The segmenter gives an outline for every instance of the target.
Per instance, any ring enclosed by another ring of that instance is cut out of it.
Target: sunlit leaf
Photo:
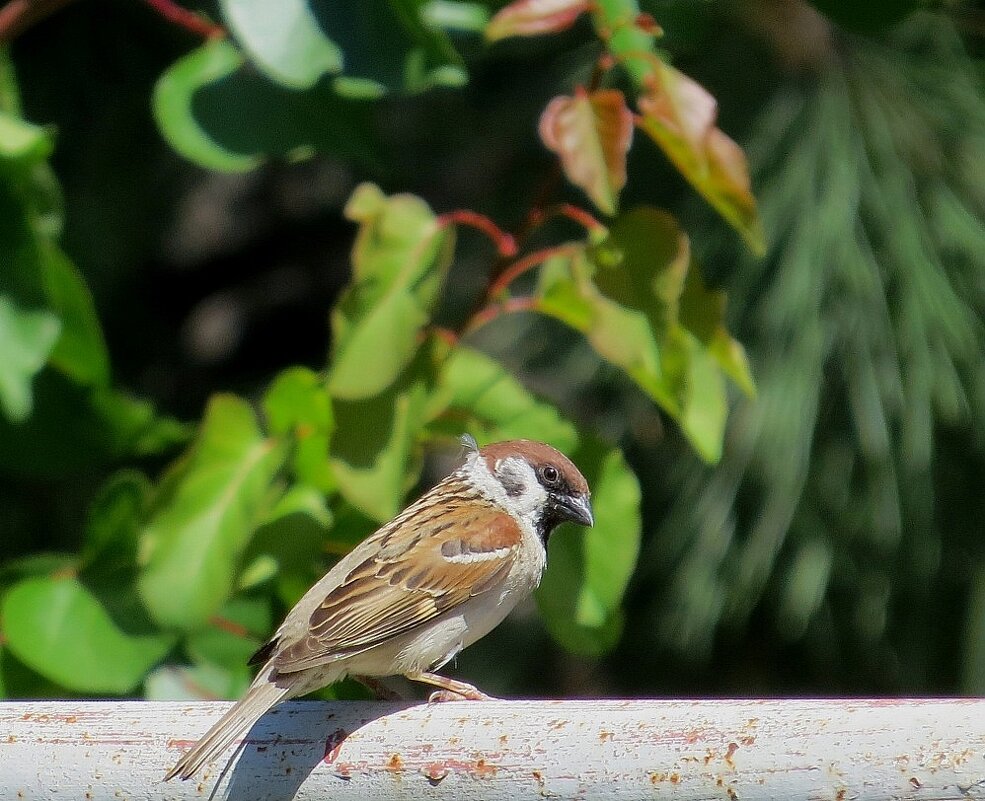
[[[552,99],[541,116],[539,127],[540,136],[545,145],[560,156],[565,173],[570,181],[583,189],[604,214],[616,214],[619,193],[626,183],[626,155],[632,142],[633,116],[626,104],[622,92],[615,90],[601,90],[590,94],[580,91],[574,97],[562,96]]]
[[[148,670],[165,656],[174,644],[176,637],[166,634],[130,636],[119,628],[96,598],[75,578],[28,578],[11,589],[3,602],[3,631],[9,647],[20,660],[46,677],[68,688],[82,692],[124,694],[133,690]]]
[[[440,390],[447,405],[447,416],[435,424],[452,437],[468,431],[481,443],[518,438],[536,439],[547,442],[564,451],[570,451],[578,441],[574,425],[561,417],[556,408],[534,396],[496,360],[481,352],[463,345],[457,345],[443,365]]]
[[[232,33],[250,55],[251,59],[275,81],[294,88],[310,88],[326,73],[339,73],[343,66],[343,55],[337,44],[330,39],[320,25],[307,0],[222,0],[221,6],[224,18]]]
[[[727,409],[724,382],[717,364],[699,340],[680,324],[654,325],[654,309],[643,310],[621,304],[604,296],[592,279],[593,272],[615,267],[595,268],[584,251],[571,257],[555,257],[542,266],[536,310],[553,317],[582,332],[601,357],[624,370],[633,381],[675,419],[699,453],[708,461],[716,461],[720,456]],[[677,315],[667,310],[668,320]],[[636,299],[634,306],[646,305]]]
[[[53,149],[53,139],[49,132],[43,128],[25,121],[14,115],[0,109],[0,159],[39,161],[48,157]]]
[[[621,633],[621,602],[638,557],[641,529],[639,482],[618,449],[611,449],[595,439],[583,435],[583,443],[571,456],[586,477],[591,488],[595,522],[592,528],[565,526],[552,536],[548,551],[548,568],[537,594],[537,599],[549,631],[562,645],[578,653],[596,655],[612,649]]]
[[[485,33],[487,40],[493,41],[512,36],[526,36],[558,32],[571,27],[580,15],[588,10],[592,4],[587,0],[516,0],[498,11],[487,27]]]
[[[302,481],[324,492],[331,492],[335,486],[328,458],[329,441],[334,428],[334,417],[324,378],[304,367],[293,367],[278,375],[264,397],[263,407],[268,425],[272,433],[280,435],[292,435],[294,439],[294,451],[291,457],[295,475]]]
[[[680,171],[720,214],[738,230],[755,253],[762,254],[765,249],[764,236],[752,192],[746,159],[742,149],[716,126],[717,102],[698,82],[654,57],[652,70],[636,103],[642,115],[639,125],[664,151]]]
[[[426,347],[392,385],[382,394],[356,401],[340,400],[335,403],[337,430],[331,444],[332,464],[340,492],[349,503],[374,520],[383,521],[395,515],[401,506],[404,495],[416,479],[419,468],[419,457],[414,446],[417,435],[425,419],[434,382],[434,367]]]
[[[234,396],[219,395],[210,402],[198,438],[188,454],[163,481],[155,511],[144,530],[141,553],[144,566],[139,581],[140,594],[153,617],[162,625],[190,629],[198,628],[226,601],[232,589],[239,559],[256,526],[272,480],[284,461],[284,445],[262,436],[250,406]]]
[[[20,309],[9,297],[0,295],[0,407],[9,420],[20,423],[31,414],[33,402],[32,395],[32,382],[35,375],[44,367],[57,341],[61,326],[57,317],[48,311]]]
[[[756,389],[744,347],[730,335],[725,325],[727,297],[721,290],[709,290],[705,285],[697,264],[692,264],[680,298],[680,323],[704,345],[723,371],[749,396],[755,396]]]
[[[346,216],[360,224],[352,253],[353,283],[333,312],[333,349],[328,387],[334,398],[353,400],[373,396],[390,386],[414,357],[421,345],[420,331],[429,319],[452,257],[454,238],[452,230],[439,225],[436,217],[423,201],[411,195],[385,196],[375,185],[364,184],[356,189],[346,208]]]

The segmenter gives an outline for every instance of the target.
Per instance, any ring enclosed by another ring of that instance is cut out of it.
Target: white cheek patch
[[[520,521],[531,530],[535,529],[547,500],[547,493],[537,480],[535,471],[523,458],[509,457],[498,460],[494,466],[495,475],[488,468],[484,459],[477,454],[473,454],[462,468],[481,494]],[[511,496],[504,483],[515,491]]]

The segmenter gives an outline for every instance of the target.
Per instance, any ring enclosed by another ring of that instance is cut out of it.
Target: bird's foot
[[[429,696],[429,703],[437,703],[449,701],[475,700],[488,701],[497,699],[481,691],[473,685],[428,672],[423,672],[414,674],[408,674],[407,678],[416,681],[433,685],[440,688]]]

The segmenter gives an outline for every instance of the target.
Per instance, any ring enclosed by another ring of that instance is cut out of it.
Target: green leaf
[[[274,578],[278,594],[288,607],[293,605],[301,595],[295,595],[295,588],[299,586],[306,590],[325,570],[325,546],[332,528],[333,516],[320,492],[310,486],[296,485],[287,490],[275,504],[258,528],[246,551],[243,561],[247,565],[240,577],[239,588],[248,589]]]
[[[553,257],[541,269],[539,293],[535,309],[558,319],[583,333],[602,358],[619,367],[681,425],[682,430],[704,459],[714,462],[720,457],[727,409],[724,383],[715,361],[697,339],[681,325],[676,324],[663,332],[654,329],[652,308],[649,315],[637,309],[624,307],[601,294],[591,279],[592,266],[583,252],[570,257]]]
[[[56,245],[48,244],[43,250],[42,266],[45,289],[50,309],[57,314],[61,322],[61,332],[49,360],[53,366],[79,383],[106,388],[110,382],[109,355],[89,289],[74,265]]]
[[[154,93],[154,115],[165,137],[180,154],[208,168],[232,172],[249,170],[271,155],[295,158],[320,152],[351,160],[368,167],[375,167],[380,161],[373,124],[373,105],[363,100],[342,97],[323,82],[302,93],[275,83],[246,64],[242,55],[229,41],[212,41],[174,63],[160,78]]]
[[[160,453],[186,441],[190,433],[188,427],[170,418],[158,416],[151,404],[111,390],[92,390],[82,387],[56,371],[44,370],[34,383],[34,412],[24,423],[12,424],[0,415],[0,464],[4,469],[22,475],[65,478],[81,471],[88,471],[127,456]]]
[[[23,421],[32,413],[32,380],[46,363],[57,341],[61,326],[57,317],[48,311],[32,310],[22,310],[7,296],[0,295],[0,404],[7,418],[13,422]]]
[[[587,11],[593,4],[588,0],[514,0],[496,13],[486,30],[486,40],[493,41],[512,36],[527,36],[561,32],[572,26],[581,14]]]
[[[632,141],[633,115],[627,106],[622,92],[615,90],[602,90],[588,94],[581,90],[574,97],[560,96],[550,101],[540,118],[539,129],[541,139],[548,148],[559,155],[568,180],[583,189],[600,210],[609,215],[616,214],[619,194],[627,182],[626,157]]]
[[[416,478],[419,467],[414,445],[417,434],[425,420],[434,386],[434,367],[429,349],[425,348],[392,385],[383,394],[357,401],[340,400],[335,403],[337,429],[331,444],[332,464],[340,492],[349,503],[371,518],[381,522],[390,518],[399,511],[404,495]]]
[[[148,670],[168,653],[176,641],[172,635],[129,636],[117,626],[100,603],[77,579],[33,578],[19,582],[5,597],[3,607],[4,634],[13,653],[32,669],[68,688],[89,693],[126,694],[134,689]]]
[[[532,438],[547,442],[567,453],[575,447],[578,438],[574,425],[561,417],[556,408],[534,396],[498,362],[484,353],[463,345],[457,345],[443,365],[441,376],[442,398],[449,408],[439,424],[448,434],[456,436],[466,430],[482,443],[519,438]]]
[[[745,155],[739,146],[716,126],[717,104],[713,97],[699,84],[689,77],[655,58],[649,80],[637,103],[642,116],[638,124],[664,151],[681,173],[742,236],[755,254],[762,255],[765,251],[765,238],[752,191]]]
[[[311,0],[310,4],[322,27],[340,46],[344,53],[346,81],[358,81],[365,85],[376,85],[379,94],[389,91],[420,92],[438,86],[461,87],[468,79],[460,57],[443,31],[426,23],[422,13],[427,0],[392,0],[370,3],[329,0]]]
[[[152,487],[145,475],[135,470],[124,470],[111,477],[101,489],[90,505],[89,514],[81,556],[82,565],[89,566],[99,563],[102,570],[135,567],[140,528],[151,497]]]
[[[50,133],[43,128],[29,123],[10,113],[0,110],[0,159],[23,160],[34,163],[45,160],[52,152],[54,144]]]
[[[490,20],[489,12],[481,3],[471,2],[461,2],[457,0],[428,0],[421,8],[421,18],[429,27],[433,28],[481,33]]]
[[[291,459],[294,472],[298,479],[324,492],[334,491],[335,483],[328,457],[329,442],[335,426],[331,402],[322,377],[307,368],[293,367],[278,375],[264,397],[263,407],[268,426],[273,434],[293,436],[295,443]]]
[[[221,144],[205,129],[195,114],[194,103],[195,95],[202,87],[228,78],[234,74],[244,62],[243,55],[227,40],[215,40],[186,55],[166,70],[156,85],[153,98],[153,108],[156,119],[163,133],[173,147],[187,158],[209,168],[229,172],[249,171],[260,163],[260,155],[255,152],[238,152]]]
[[[232,590],[239,559],[257,525],[271,482],[285,459],[284,445],[262,436],[250,406],[235,396],[219,395],[211,400],[197,440],[188,455],[163,482],[154,513],[144,531],[141,546],[143,568],[139,581],[140,594],[153,618],[164,626],[189,629],[198,628],[222,606]]]
[[[723,291],[709,290],[705,285],[697,264],[692,264],[680,300],[680,323],[699,340],[724,373],[736,383],[748,397],[756,397],[756,388],[746,354],[742,345],[730,335],[725,325],[727,299]]]
[[[151,701],[176,701],[230,699],[241,697],[249,684],[249,672],[244,670],[232,671],[216,665],[205,663],[192,666],[163,666],[156,669],[147,676],[144,685],[144,697]]]
[[[549,544],[548,568],[536,596],[549,632],[565,647],[577,653],[597,655],[611,649],[619,638],[622,616],[620,605],[638,558],[641,530],[639,482],[618,449],[611,449],[593,438],[585,438],[584,444],[571,456],[586,477],[591,488],[596,521],[593,528],[566,526],[553,535]]]
[[[248,660],[269,634],[271,629],[270,601],[266,598],[238,597],[230,600],[210,622],[208,626],[189,634],[185,642],[185,649],[194,663],[201,665],[216,665],[249,680]]]
[[[355,190],[346,208],[346,217],[360,224],[352,254],[353,283],[333,312],[333,349],[328,387],[334,398],[355,400],[376,395],[391,385],[412,360],[421,346],[421,330],[429,320],[453,256],[454,236],[452,229],[441,226],[433,213],[421,199],[406,194],[387,197],[373,184],[363,184]]]
[[[304,89],[313,87],[323,74],[341,72],[343,64],[343,56],[338,46],[326,35],[306,0],[222,0],[221,5],[225,21],[234,35],[257,65],[275,81],[289,87]]]

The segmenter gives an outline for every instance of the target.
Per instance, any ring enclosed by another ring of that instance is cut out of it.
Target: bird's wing
[[[507,514],[490,505],[453,501],[441,504],[440,509],[422,510],[421,521],[412,528],[405,524],[381,531],[379,543],[371,555],[355,566],[335,589],[331,590],[310,616],[307,634],[294,643],[277,645],[273,663],[279,672],[293,672],[362,652],[436,619],[475,596],[500,585],[512,568],[523,538],[518,524]]]

